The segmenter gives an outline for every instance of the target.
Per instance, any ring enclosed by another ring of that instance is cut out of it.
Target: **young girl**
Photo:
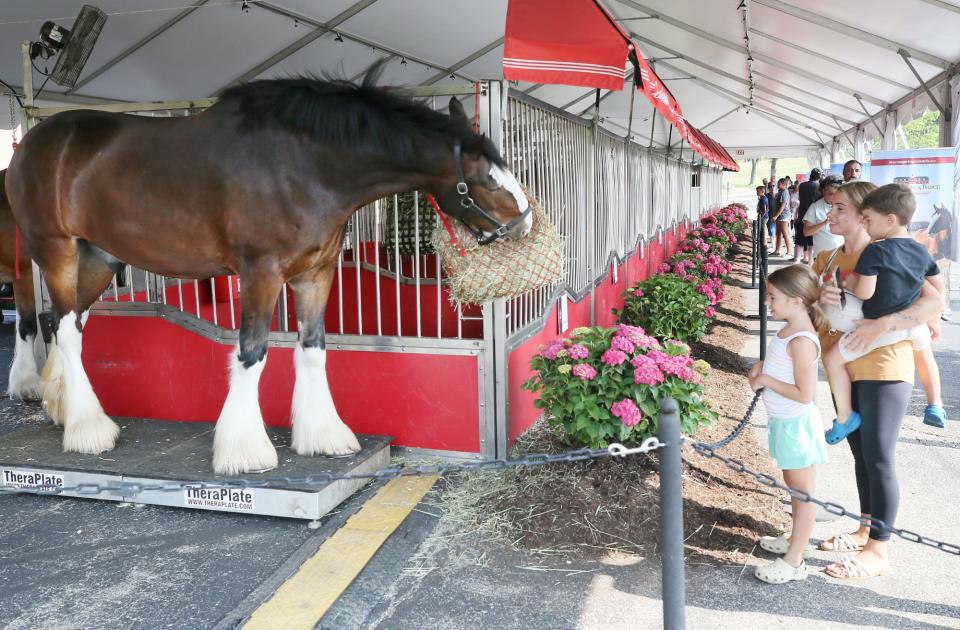
[[[813,487],[813,466],[828,461],[821,419],[814,401],[820,346],[816,330],[826,322],[818,304],[820,288],[817,277],[809,267],[804,265],[791,265],[769,274],[767,304],[773,318],[787,321],[785,325],[769,343],[765,360],[754,365],[747,376],[753,390],[764,388],[763,397],[768,412],[769,444],[770,453],[783,473],[786,486],[811,494]],[[764,537],[760,541],[761,548],[784,557],[766,566],[758,567],[755,574],[758,579],[775,585],[808,577],[804,559],[815,521],[816,505],[792,499],[793,526],[790,536]]]

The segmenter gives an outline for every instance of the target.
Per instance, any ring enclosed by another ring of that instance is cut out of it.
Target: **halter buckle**
[[[468,195],[468,187],[466,183],[461,181],[456,184],[456,190],[459,195]]]

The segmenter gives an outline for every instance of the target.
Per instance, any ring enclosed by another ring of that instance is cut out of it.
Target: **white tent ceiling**
[[[876,130],[866,119],[892,104],[906,111],[921,110],[931,102],[898,50],[903,50],[924,82],[933,80],[934,94],[960,57],[960,5],[947,0],[875,0],[869,3],[845,3],[823,0],[745,0],[746,20],[737,0],[603,0],[606,7],[630,31],[678,100],[687,119],[729,149],[781,151],[814,147],[860,124],[870,137]],[[383,81],[396,86],[501,78],[502,45],[507,0],[219,0],[87,0],[109,13],[107,24],[73,94],[49,83],[43,93],[58,100],[111,99],[135,101],[207,97],[238,80],[328,70],[356,78],[375,58],[391,57]],[[68,28],[83,2],[71,0],[3,0],[0,4],[0,78],[17,87],[22,83],[21,40],[36,39],[41,23],[49,18]],[[521,84],[516,87],[544,101],[577,114],[590,115],[594,91],[583,88]],[[651,121],[652,108],[641,96],[635,100],[632,129],[639,142],[653,141],[658,147],[679,140],[661,120]],[[606,126],[621,135],[628,126],[630,97],[628,91],[605,94],[599,110]]]

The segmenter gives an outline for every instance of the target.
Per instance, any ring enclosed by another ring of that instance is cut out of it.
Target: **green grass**
[[[732,184],[734,188],[751,188],[761,184],[764,177],[770,178],[770,159],[762,159],[758,161],[754,183],[750,181],[751,165],[749,160],[740,161],[741,170],[732,176]],[[789,175],[794,178],[799,174],[809,174],[810,168],[808,161],[804,156],[795,158],[783,158],[777,159],[776,172],[777,179]]]

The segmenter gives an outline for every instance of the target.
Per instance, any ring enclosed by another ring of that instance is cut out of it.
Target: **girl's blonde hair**
[[[819,331],[829,326],[828,320],[819,305],[820,285],[816,275],[809,266],[801,264],[795,264],[775,270],[768,277],[768,284],[774,286],[782,293],[788,297],[799,298],[805,307],[815,328]]]
[[[872,192],[878,188],[875,184],[865,181],[854,180],[846,183],[841,186],[839,190],[845,194],[847,198],[858,210],[862,210],[863,205],[863,200]]]

